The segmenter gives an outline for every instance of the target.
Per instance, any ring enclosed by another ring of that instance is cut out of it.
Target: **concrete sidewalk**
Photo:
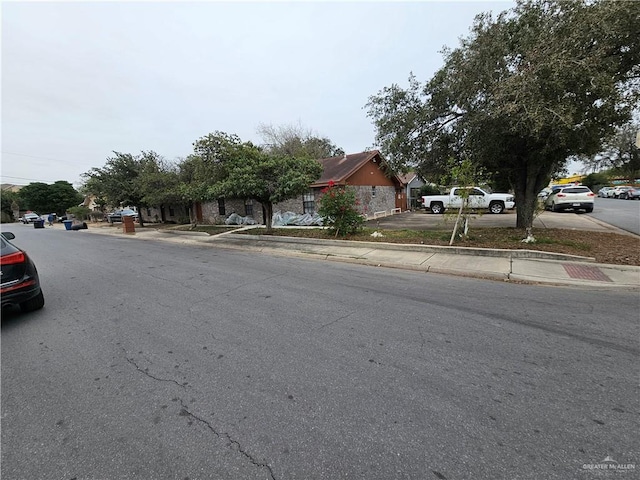
[[[376,242],[358,242],[339,240],[326,240],[229,233],[212,236],[206,233],[148,229],[139,230],[134,234],[123,234],[121,228],[113,227],[90,228],[85,233],[125,236],[142,240],[160,240],[180,244],[193,244],[208,245],[224,248],[246,250],[276,255],[303,257],[326,261],[336,261],[419,271],[427,273],[438,273],[513,282],[640,290],[640,267],[603,264],[596,264],[592,258],[527,250],[478,249],[459,247],[443,247],[423,245],[405,245]]]

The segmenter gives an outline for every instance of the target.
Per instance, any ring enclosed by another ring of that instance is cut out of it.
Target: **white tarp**
[[[250,217],[242,217],[236,214],[237,213],[232,213],[225,221],[225,225],[255,225],[258,223]]]
[[[272,226],[310,226],[314,225],[321,226],[323,225],[323,218],[315,212],[312,214],[307,213],[305,214],[297,214],[293,212],[286,212],[276,211],[272,218]]]

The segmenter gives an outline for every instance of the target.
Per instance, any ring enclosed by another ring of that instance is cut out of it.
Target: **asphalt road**
[[[596,198],[594,211],[588,215],[640,236],[640,201],[623,200],[610,198]]]
[[[27,315],[4,312],[2,326],[2,480],[27,479],[438,479],[592,479],[603,473],[588,469],[609,456],[624,466],[640,466],[638,455],[638,293],[530,286],[253,254],[207,247],[191,246],[15,225],[16,241],[30,252],[39,267],[47,304],[42,311]]]

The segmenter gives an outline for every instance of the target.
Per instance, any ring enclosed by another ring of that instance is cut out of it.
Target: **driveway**
[[[416,230],[439,229],[446,230],[452,228],[455,221],[455,214],[449,213],[437,215],[423,211],[414,211],[370,220],[366,223],[370,228],[389,229],[409,229]],[[621,233],[625,232],[613,226],[582,213],[564,212],[550,212],[544,211],[534,221],[534,228],[548,228],[575,229],[589,231],[613,231]],[[471,227],[516,227],[516,211],[510,211],[498,215],[486,213],[473,215]]]

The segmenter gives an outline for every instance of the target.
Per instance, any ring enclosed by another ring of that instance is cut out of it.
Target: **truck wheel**
[[[433,214],[440,214],[444,212],[444,207],[442,203],[437,202],[431,204],[430,209]]]
[[[489,209],[492,214],[501,214],[504,210],[504,204],[501,202],[493,202],[489,204]]]

